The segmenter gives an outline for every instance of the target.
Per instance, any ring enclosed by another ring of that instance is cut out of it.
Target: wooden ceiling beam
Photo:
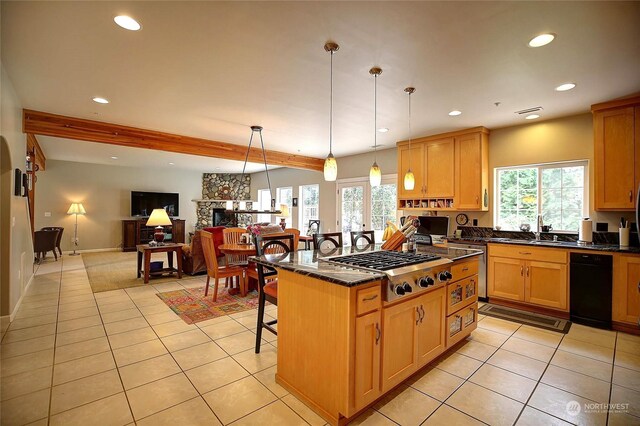
[[[34,163],[38,166],[40,170],[46,170],[46,158],[42,149],[37,140],[36,136],[31,133],[27,133],[27,152],[34,152]]]
[[[240,161],[244,161],[247,153],[247,145],[240,145],[143,129],[115,124],[77,118],[24,109],[23,114],[23,131],[28,134],[50,136],[77,140],[164,151]],[[265,150],[267,164],[319,171],[323,171],[324,159],[304,156],[269,150]],[[247,161],[254,163],[263,163],[263,154],[261,149],[252,147]],[[246,135],[249,136],[249,128]]]

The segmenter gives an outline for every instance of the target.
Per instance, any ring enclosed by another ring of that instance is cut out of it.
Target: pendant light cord
[[[244,182],[245,173],[246,167],[248,160],[249,154],[251,149],[254,132],[259,132],[264,164],[265,168],[266,178],[267,176],[268,185],[270,196],[270,203],[273,198],[272,189],[271,187],[269,174],[267,165],[266,154],[263,141],[262,134],[262,128],[258,127],[256,128],[252,127],[252,130],[243,168],[242,173],[241,182]],[[236,198],[239,200],[241,195],[237,192]]]
[[[330,153],[328,154],[332,155],[332,131],[333,109],[333,56],[334,52],[333,50],[329,53],[331,54],[330,69]]]
[[[263,157],[265,168],[266,176],[267,178],[270,195],[270,203],[272,199],[273,200],[272,188],[271,187],[268,169],[267,166],[266,156],[261,130],[260,132],[260,138],[263,155]]]
[[[377,162],[377,79],[378,75],[374,73],[374,162]]]
[[[249,155],[251,148],[254,130],[253,132],[253,128],[252,130],[248,147],[244,162],[243,167],[241,178],[241,182],[244,182],[246,166],[247,164]],[[240,195],[241,194],[237,193],[235,198],[239,199]]]
[[[408,105],[409,125],[409,171],[411,171],[412,158],[411,149],[411,139],[412,135],[411,126],[411,92],[409,92],[408,95]]]

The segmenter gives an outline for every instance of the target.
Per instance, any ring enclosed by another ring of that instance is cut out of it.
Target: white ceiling
[[[378,81],[378,126],[391,128],[387,134],[378,134],[378,141],[388,147],[408,137],[406,85],[418,88],[412,99],[414,137],[481,125],[492,128],[521,124],[525,121],[513,111],[542,105],[541,120],[589,111],[589,105],[640,91],[640,2],[86,2],[2,2],[2,62],[26,108],[247,145],[251,124],[263,125],[266,148],[324,158],[328,152],[329,94],[329,55],[322,47],[328,39],[341,44],[334,58],[334,153],[339,156],[368,151],[373,143],[373,79],[367,71],[376,64],[384,70]],[[81,161],[104,162],[103,156],[126,148],[42,138],[48,158],[76,157]],[[143,25],[141,32],[127,32],[114,24],[113,16],[128,13]],[[526,46],[529,39],[542,32],[555,32],[558,38],[550,45],[536,49]],[[146,150],[130,152],[134,165],[142,161],[170,161],[165,157],[151,158]],[[560,94],[553,88],[565,82],[575,82],[578,88]],[[90,101],[93,96],[107,97],[112,103],[103,106]],[[446,114],[454,108],[464,112],[460,117],[450,117]]]

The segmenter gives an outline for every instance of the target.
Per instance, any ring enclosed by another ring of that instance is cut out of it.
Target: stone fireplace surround
[[[213,226],[213,208],[226,208],[226,200],[250,200],[250,192],[251,176],[247,174],[242,179],[242,174],[208,173],[203,173],[202,188],[202,199],[196,200],[197,218],[196,229]],[[252,215],[239,215],[238,220],[238,226],[246,226],[252,222]]]

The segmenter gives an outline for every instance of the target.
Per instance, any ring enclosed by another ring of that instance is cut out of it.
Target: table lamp
[[[286,219],[290,214],[288,205],[284,204],[281,204],[280,207],[281,214],[281,218],[280,225],[283,231],[286,229]]]
[[[75,220],[74,237],[73,241],[74,247],[73,253],[71,255],[73,256],[80,254],[75,252],[78,245],[78,236],[77,238],[78,230],[78,215],[85,215],[86,213],[82,203],[72,203],[70,207],[67,212],[68,215],[75,215]]]
[[[164,240],[164,233],[163,226],[167,226],[172,225],[171,219],[169,217],[165,209],[162,208],[158,209],[154,209],[151,214],[145,226],[155,226],[154,240],[159,244],[162,244]]]

